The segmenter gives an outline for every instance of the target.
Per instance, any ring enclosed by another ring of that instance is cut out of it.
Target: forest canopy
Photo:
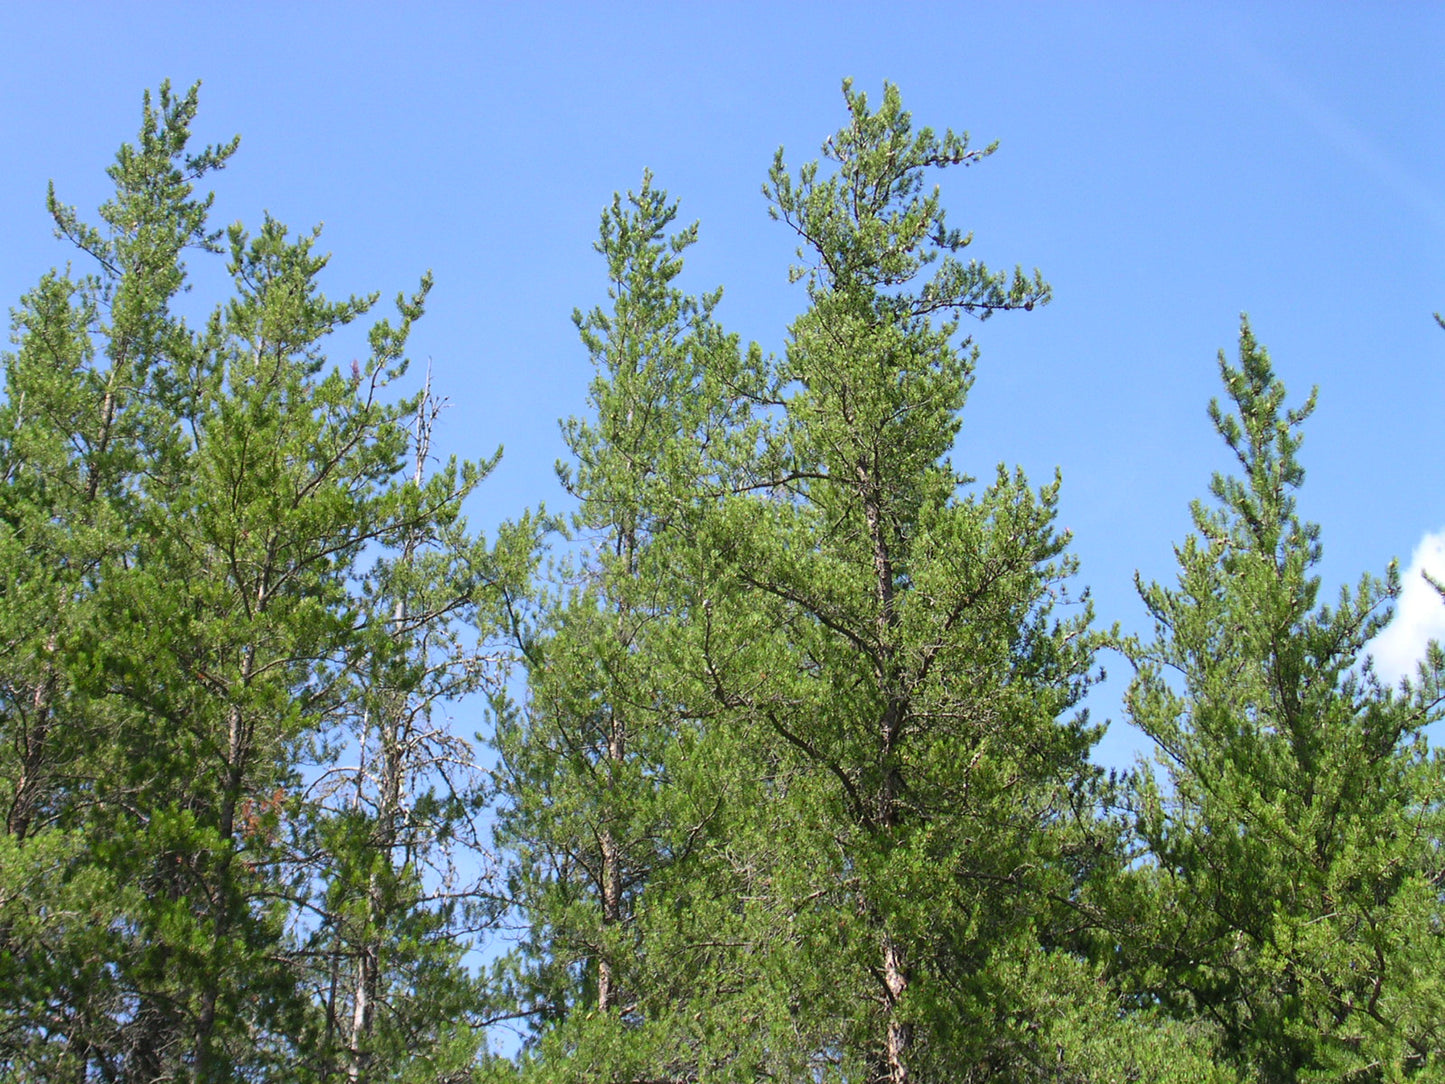
[[[0,1077],[24,1081],[800,1081],[1387,1081],[1435,1079],[1445,1061],[1442,767],[1425,734],[1445,713],[1445,654],[1433,643],[1415,675],[1393,687],[1376,677],[1368,653],[1402,587],[1392,562],[1323,599],[1320,527],[1300,516],[1301,442],[1316,396],[1290,397],[1246,319],[1207,413],[1232,462],[1194,505],[1171,583],[1137,583],[1153,627],[1133,634],[1097,620],[1058,512],[1062,482],[1002,465],[973,478],[950,458],[982,354],[969,331],[981,320],[1025,319],[1053,297],[1041,272],[986,267],[948,215],[936,178],[986,165],[996,146],[916,125],[891,83],[874,100],[844,82],[842,126],[796,169],[779,149],[763,182],[773,220],[796,239],[800,308],[776,357],[721,326],[720,294],[682,291],[683,261],[700,234],[650,174],[603,210],[597,241],[608,301],[572,317],[595,374],[580,412],[564,421],[560,485],[485,539],[461,509],[496,464],[434,455],[445,394],[409,364],[408,336],[427,306],[430,275],[383,310],[377,294],[328,299],[318,231],[212,224],[210,185],[239,143],[193,144],[198,88],[145,95],[140,130],[108,169],[115,192],[89,220],[50,191],[48,209],[74,263],[44,274],[13,310],[0,426]],[[1128,773],[1104,772],[1089,756],[1102,731],[1083,706],[1106,652],[1122,654],[1132,675],[1123,710],[1158,754]],[[194,325],[181,312],[192,260],[224,267],[228,286]],[[368,325],[364,357],[337,355],[338,332]]]

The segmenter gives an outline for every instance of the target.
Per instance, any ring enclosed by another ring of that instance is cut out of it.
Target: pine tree
[[[463,963],[466,953],[495,922],[496,868],[476,821],[487,796],[486,778],[472,744],[457,733],[450,711],[463,698],[502,689],[509,670],[506,653],[490,640],[514,591],[531,571],[532,527],[525,520],[490,549],[460,518],[460,502],[498,461],[430,466],[432,434],[446,403],[431,392],[429,378],[413,415],[410,481],[398,493],[410,511],[384,539],[386,548],[362,579],[355,607],[359,634],[329,673],[333,754],[321,760],[325,771],[311,789],[305,830],[297,840],[297,867],[307,869],[317,921],[302,952],[320,964],[312,981],[321,993],[325,1030],[307,1053],[321,1079],[343,1074],[350,1081],[464,1080],[485,1053],[485,1028],[494,999],[482,979]]]
[[[530,1017],[539,1072],[548,1079],[631,1079],[637,1076],[688,1077],[708,1056],[698,1051],[698,1019],[714,1011],[687,981],[699,971],[698,945],[676,927],[675,886],[698,886],[701,842],[719,830],[722,796],[704,777],[717,780],[715,734],[697,717],[695,680],[679,662],[691,637],[686,565],[699,510],[721,494],[723,463],[750,438],[749,393],[765,379],[756,351],[743,353],[712,317],[721,292],[694,299],[674,285],[698,227],[674,230],[677,206],[645,176],[640,190],[616,199],[604,214],[597,249],[607,262],[611,307],[573,315],[596,370],[589,400],[594,416],[564,423],[563,434],[577,462],[558,466],[564,486],[579,504],[572,525],[585,551],[559,568],[559,585],[541,598],[538,625],[527,634],[528,699],[499,725],[503,797],[500,838],[516,854],[511,897],[529,930],[517,963],[521,1011]]]
[[[378,638],[353,587],[374,553],[445,538],[477,565],[460,604],[476,606],[495,578],[479,541],[463,538],[456,507],[483,471],[454,463],[423,485],[407,483],[408,425],[418,403],[389,401],[386,388],[405,373],[405,341],[428,289],[399,299],[399,320],[372,326],[369,355],[346,373],[327,365],[325,338],[367,312],[375,298],[328,301],[316,284],[328,260],[269,217],[254,238],[235,225],[225,239],[205,226],[210,199],[193,196],[193,182],[226,163],[236,144],[187,152],[198,94],[174,95],[165,87],[145,105],[139,144],[123,147],[111,172],[117,188],[96,229],[51,197],[57,228],[97,264],[94,277],[47,276],[17,316],[18,353],[6,359],[0,544],[20,574],[0,598],[0,623],[15,649],[5,661],[0,724],[7,759],[6,832],[0,844],[0,1064],[20,1078],[215,1081],[328,1073],[324,1059],[311,1058],[326,1000],[311,987],[310,888],[331,871],[295,839],[327,812],[305,795],[307,758],[344,710],[338,673],[395,665],[394,626]],[[173,314],[186,248],[227,253],[235,291],[198,331]],[[405,584],[388,575],[386,592],[421,597],[459,590],[451,573],[416,561]],[[409,1053],[426,1053],[413,1033]]]
[[[7,569],[3,614],[7,643],[1,714],[7,763],[4,917],[8,971],[4,1063],[38,1077],[82,1077],[94,1062],[135,1079],[153,1069],[176,1038],[166,1032],[165,1010],[139,996],[130,979],[156,954],[126,947],[134,926],[116,922],[115,913],[143,907],[146,890],[117,859],[128,852],[95,826],[98,790],[113,780],[104,755],[126,737],[127,714],[96,681],[96,634],[112,617],[112,583],[134,571],[136,539],[143,536],[146,516],[140,493],[146,471],[168,475],[180,453],[173,427],[184,390],[168,368],[183,370],[196,360],[197,348],[169,307],[185,284],[183,249],[215,250],[219,237],[205,227],[209,198],[192,197],[193,181],[226,164],[236,142],[185,155],[196,95],[173,96],[164,85],[155,104],[147,94],[138,144],[123,147],[110,171],[117,191],[101,209],[104,229],[87,226],[50,191],[49,205],[58,231],[95,262],[97,271],[82,278],[52,271],[23,302],[15,317],[16,354],[6,358],[3,516]]]
[[[1385,580],[1366,575],[1332,607],[1319,604],[1320,528],[1299,518],[1295,495],[1305,476],[1296,453],[1315,398],[1288,409],[1284,387],[1245,321],[1236,366],[1220,355],[1220,373],[1234,412],[1213,401],[1209,417],[1239,464],[1239,475],[1216,474],[1209,488],[1217,506],[1193,505],[1194,532],[1178,550],[1178,587],[1139,586],[1157,627],[1154,640],[1130,647],[1138,672],[1127,699],[1130,718],[1156,742],[1164,779],[1138,779],[1138,830],[1149,857],[1134,937],[1150,969],[1140,989],[1181,1016],[1199,1015],[1221,1026],[1227,1052],[1264,1081],[1393,1080],[1418,1077],[1440,1063],[1442,1036],[1440,861],[1441,765],[1426,752],[1422,730],[1443,714],[1440,662],[1397,691],[1382,687],[1365,660],[1366,645],[1387,621],[1399,585],[1393,564]]]
[[[891,84],[876,111],[845,83],[849,123],[823,145],[831,176],[812,162],[793,179],[779,151],[766,188],[776,216],[798,233],[810,307],[794,324],[783,370],[786,461],[772,489],[727,502],[709,541],[723,557],[716,592],[742,592],[753,629],[733,638],[730,658],[714,655],[718,700],[736,714],[769,769],[768,795],[746,846],[766,888],[767,922],[787,931],[759,952],[757,981],[775,990],[769,1034],[794,1046],[795,1072],[874,1081],[1005,1079],[1055,1057],[1029,993],[1049,966],[1045,943],[1055,897],[1073,891],[1062,850],[1080,812],[1070,804],[1093,776],[1084,759],[1095,734],[1071,709],[1088,684],[1094,646],[1088,605],[1061,619],[1053,615],[1076,568],[1055,521],[1058,481],[1037,490],[1000,466],[993,484],[978,489],[947,460],[978,354],[957,319],[1039,307],[1051,296],[1040,276],[997,272],[959,255],[972,239],[947,225],[939,192],[923,188],[929,170],[976,164],[994,151],[971,149],[966,136],[915,129]]]

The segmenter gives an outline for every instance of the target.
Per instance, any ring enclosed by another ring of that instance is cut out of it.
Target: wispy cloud
[[[1418,663],[1424,656],[1426,645],[1432,639],[1445,642],[1445,600],[1422,575],[1427,572],[1438,581],[1445,582],[1445,530],[1424,535],[1415,550],[1402,582],[1402,590],[1392,622],[1370,645],[1369,650],[1374,659],[1377,673],[1385,680],[1393,683],[1406,676],[1414,677]]]
[[[1369,133],[1332,108],[1252,41],[1240,23],[1221,27],[1220,41],[1224,51],[1234,59],[1260,90],[1269,94],[1339,153],[1342,158],[1361,168],[1438,229],[1445,229],[1445,200],[1440,192],[1422,180],[1386,151]]]

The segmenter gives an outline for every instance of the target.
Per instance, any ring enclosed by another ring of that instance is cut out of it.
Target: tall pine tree
[[[845,83],[848,123],[823,145],[831,172],[809,163],[793,178],[779,153],[766,188],[776,216],[797,232],[810,306],[794,323],[780,381],[788,388],[779,442],[787,451],[770,489],[729,501],[711,525],[710,544],[721,557],[716,593],[741,592],[753,632],[707,660],[719,702],[732,711],[769,773],[746,859],[764,888],[754,910],[770,910],[785,932],[757,951],[756,980],[775,991],[769,1035],[794,1047],[795,1072],[867,1081],[1004,1079],[1056,1061],[1048,1015],[1037,992],[1053,965],[1047,948],[1056,899],[1073,891],[1064,851],[1083,813],[1073,803],[1092,775],[1085,759],[1094,733],[1072,709],[1088,684],[1094,646],[1088,605],[1058,618],[1076,565],[1055,522],[1058,481],[1038,490],[1001,466],[991,484],[976,488],[948,459],[978,354],[957,321],[1043,305],[1051,293],[1038,274],[996,272],[961,255],[972,238],[947,225],[939,191],[924,186],[931,171],[975,164],[993,152],[971,148],[965,136],[914,128],[895,87],[887,86],[877,109]]]
[[[428,612],[429,628],[439,633],[449,608],[476,605],[494,581],[490,555],[458,525],[457,506],[484,471],[453,463],[424,483],[408,482],[409,423],[418,403],[393,400],[386,388],[406,372],[405,344],[427,290],[399,299],[399,319],[372,326],[367,354],[345,372],[327,363],[326,338],[370,309],[374,298],[328,301],[317,284],[327,259],[269,217],[256,235],[211,232],[193,182],[226,163],[236,144],[188,151],[198,96],[162,89],[146,101],[139,141],[122,148],[110,173],[117,189],[94,228],[51,197],[57,229],[95,263],[92,277],[47,276],[19,311],[0,426],[0,549],[15,562],[0,592],[0,625],[10,643],[0,681],[6,825],[0,851],[0,1070],[23,1079],[151,1081],[326,1078],[340,1067],[316,1055],[332,1000],[314,982],[315,882],[336,880],[340,859],[292,844],[328,813],[305,789],[319,768],[311,751],[348,711],[342,671],[397,668],[397,637],[410,642],[417,626],[376,629],[356,585],[376,555],[400,549],[408,579],[382,573],[389,598],[459,597]],[[228,254],[234,292],[198,331],[174,314],[187,250]],[[476,566],[465,583],[418,552],[442,541]],[[364,1065],[359,1043],[350,1043],[351,1079],[395,1078],[406,1066],[399,1052],[388,1066]],[[389,1048],[425,1056],[436,1034],[413,1030]],[[461,984],[464,974],[452,952],[434,966]],[[385,931],[392,949],[415,929],[398,920]],[[351,945],[363,962],[377,947],[364,935]],[[429,996],[438,986],[419,982],[398,996]],[[399,865],[394,848],[376,862]]]
[[[1354,590],[1342,589],[1334,606],[1320,604],[1320,528],[1299,518],[1295,495],[1305,476],[1297,454],[1314,396],[1295,409],[1246,321],[1241,328],[1238,365],[1219,360],[1229,406],[1212,403],[1209,417],[1238,463],[1238,474],[1215,474],[1210,487],[1215,506],[1193,505],[1194,532],[1178,550],[1178,586],[1140,586],[1156,625],[1155,637],[1130,648],[1138,672],[1128,694],[1129,717],[1155,741],[1164,777],[1139,779],[1137,825],[1148,860],[1138,875],[1150,886],[1134,913],[1142,992],[1183,1016],[1200,1015],[1221,1027],[1227,1053],[1265,1082],[1422,1079],[1440,1065],[1445,1014],[1440,896],[1441,766],[1426,753],[1422,730],[1444,714],[1438,651],[1415,683],[1393,690],[1381,686],[1365,660],[1366,645],[1385,623],[1399,584],[1392,566],[1385,580],[1365,575]]]
[[[537,623],[524,637],[528,674],[527,700],[498,726],[502,785],[501,838],[513,853],[512,900],[528,929],[516,961],[518,993],[536,1048],[534,1066],[546,1079],[692,1079],[704,1066],[736,1062],[738,1037],[710,1031],[720,992],[707,978],[719,931],[702,918],[718,891],[701,864],[725,824],[727,753],[717,744],[724,734],[699,714],[696,669],[685,665],[695,639],[689,571],[697,567],[694,540],[700,515],[730,486],[725,476],[753,441],[750,402],[762,398],[767,374],[756,351],[742,352],[712,317],[720,292],[695,299],[677,288],[683,253],[696,239],[697,227],[674,229],[678,207],[645,176],[640,190],[616,199],[603,215],[598,250],[607,263],[610,307],[573,315],[596,370],[589,399],[594,415],[565,422],[562,431],[576,463],[558,466],[565,489],[577,500],[574,553],[540,601]]]

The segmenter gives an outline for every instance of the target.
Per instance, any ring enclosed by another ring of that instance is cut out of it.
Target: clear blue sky
[[[264,208],[296,228],[326,222],[330,293],[409,290],[428,267],[438,282],[412,344],[452,403],[442,443],[472,457],[505,443],[506,460],[474,504],[473,522],[487,527],[556,492],[552,463],[562,451],[555,420],[582,409],[589,368],[568,316],[602,299],[602,265],[590,249],[603,203],[649,168],[703,226],[687,275],[696,291],[724,284],[723,322],[776,351],[804,297],[786,282],[790,236],[768,218],[759,187],[777,145],[796,167],[842,122],[841,77],[875,94],[885,79],[897,82],[917,122],[1002,142],[982,167],[944,177],[953,224],[973,230],[980,259],[1040,268],[1056,289],[1052,306],[977,327],[983,358],[954,462],[977,475],[1017,462],[1039,483],[1063,469],[1063,510],[1103,620],[1145,632],[1131,576],[1172,577],[1172,546],[1188,530],[1187,506],[1226,460],[1204,414],[1216,387],[1215,352],[1232,346],[1244,310],[1297,397],[1320,384],[1320,409],[1306,432],[1304,513],[1323,524],[1328,590],[1398,556],[1405,565],[1426,534],[1445,529],[1445,336],[1430,315],[1445,308],[1445,110],[1440,109],[1445,7],[1437,5],[910,4],[899,14],[837,1],[817,4],[91,4],[11,2],[0,9],[0,297],[9,305],[46,269],[71,257],[51,236],[43,199],[52,178],[62,199],[89,213],[105,195],[104,166],[136,129],[143,88],[203,80],[199,139],[244,138],[234,165],[218,177],[217,221],[258,223]],[[1117,726],[1099,756],[1122,764],[1139,741]],[[1099,697],[1098,714],[1117,715],[1117,687]],[[200,276],[196,299],[209,305],[214,275]]]

